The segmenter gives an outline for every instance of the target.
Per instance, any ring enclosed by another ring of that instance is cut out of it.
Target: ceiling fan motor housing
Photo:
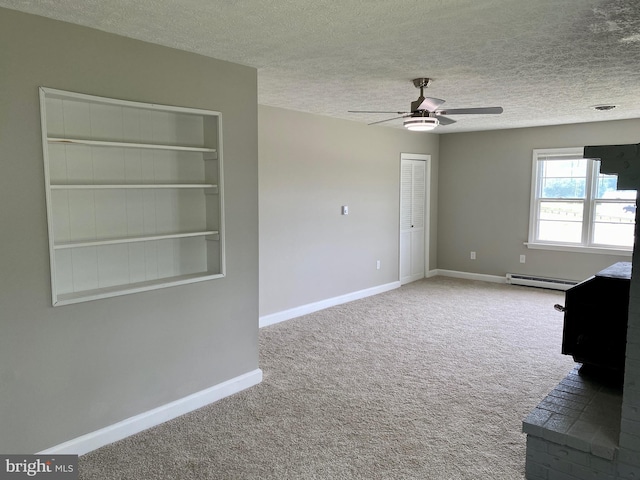
[[[429,78],[421,77],[423,78],[419,78],[413,79],[413,83],[416,88],[423,88],[428,87],[431,83],[431,79]]]

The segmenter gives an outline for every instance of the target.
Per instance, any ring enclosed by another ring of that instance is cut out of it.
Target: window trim
[[[539,173],[540,157],[545,155],[564,156],[568,158],[583,158],[584,147],[566,147],[559,148],[533,149],[532,158],[532,168],[528,241],[523,244],[530,249],[550,250],[557,251],[603,254],[625,256],[632,256],[633,247],[608,246],[595,244],[550,242],[536,240],[538,228],[537,215],[538,205],[540,198],[538,193],[540,188],[539,179]],[[598,178],[598,161],[591,161],[588,166],[586,179],[588,191],[583,199],[574,199],[583,201],[584,207],[582,225],[582,237],[591,240],[594,220],[596,199],[594,198],[593,191]]]

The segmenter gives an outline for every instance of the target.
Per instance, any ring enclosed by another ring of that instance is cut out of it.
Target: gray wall
[[[258,368],[258,252],[257,75],[253,69],[124,38],[60,22],[0,9],[0,226],[0,453],[25,453],[39,451],[206,388]],[[227,244],[227,278],[54,308],[51,301],[38,85],[123,99],[217,110],[223,113]]]
[[[399,229],[399,177],[401,153],[431,154],[433,166],[430,193],[432,200],[432,221],[430,257],[431,268],[435,268],[436,246],[438,156],[438,136],[393,128],[368,126],[362,123],[328,118],[271,107],[259,106],[260,266],[260,316],[266,315],[361,290],[398,281]],[[341,216],[341,205],[349,205],[349,216]],[[376,271],[376,262],[381,259],[381,269]]]
[[[578,280],[584,279],[613,263],[620,261],[631,261],[631,257],[528,249],[524,244],[528,238],[529,213],[532,167],[532,150],[538,148],[570,147],[602,144],[637,143],[639,138],[640,120],[619,121],[482,132],[440,135],[440,154],[437,268],[442,269],[504,276],[507,272],[539,275]],[[470,260],[470,251],[477,251],[477,261]],[[520,254],[526,255],[526,264],[519,263]]]

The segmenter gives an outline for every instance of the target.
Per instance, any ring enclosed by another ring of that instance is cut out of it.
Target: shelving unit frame
[[[222,143],[222,115],[217,111],[128,101],[40,87],[41,118],[51,277],[52,305],[58,306],[224,277],[226,273],[225,254]]]

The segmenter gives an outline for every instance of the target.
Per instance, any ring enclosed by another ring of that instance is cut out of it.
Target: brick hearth
[[[553,479],[555,474],[574,475],[566,478],[591,478],[604,480],[615,479],[616,470],[614,460],[617,454],[620,429],[622,402],[622,391],[585,378],[579,375],[577,366],[527,417],[523,422],[523,432],[528,434],[526,463],[527,479]]]

